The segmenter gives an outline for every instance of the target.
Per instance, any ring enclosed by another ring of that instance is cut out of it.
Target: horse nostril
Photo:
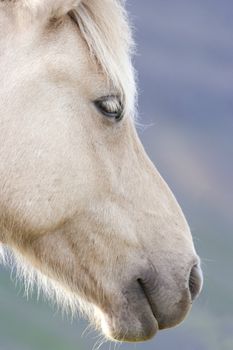
[[[191,270],[189,280],[189,288],[192,300],[193,301],[198,297],[201,291],[203,283],[203,277],[201,268],[197,265],[194,265],[192,269]]]

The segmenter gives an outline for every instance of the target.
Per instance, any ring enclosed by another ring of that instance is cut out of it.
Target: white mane
[[[133,43],[126,13],[119,0],[86,0],[81,2],[77,9],[73,11],[74,16],[93,56],[96,57],[106,75],[113,84],[116,89],[121,93],[125,100],[126,108],[132,112],[134,111],[135,97],[136,90],[135,85],[134,74],[131,62],[131,56],[133,45]]]

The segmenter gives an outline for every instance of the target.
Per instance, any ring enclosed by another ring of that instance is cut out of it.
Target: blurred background
[[[136,349],[141,350],[233,350],[233,255],[232,251],[233,241],[233,70],[233,2],[229,0],[146,0],[128,0],[127,5],[134,28],[137,45],[137,54],[135,58],[135,66],[138,71],[140,124],[138,130],[143,143],[148,153],[172,189],[180,203],[190,224],[197,249],[202,259],[205,278],[204,291],[186,321],[178,328],[162,332],[153,340],[145,344],[120,346],[122,350]],[[31,298],[28,302],[23,295],[23,289],[13,282],[9,270],[0,268],[0,350],[81,350],[98,348],[98,337],[92,332],[81,336],[87,325],[83,320],[72,321],[63,317],[44,301]],[[104,350],[115,346],[108,344],[101,346]]]

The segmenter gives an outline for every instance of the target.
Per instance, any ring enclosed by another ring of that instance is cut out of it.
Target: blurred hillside
[[[142,350],[233,350],[233,281],[232,277],[233,255],[232,251],[233,241],[233,68],[233,2],[228,0],[178,0],[174,1],[150,0],[144,1],[128,0],[128,7],[135,29],[135,35],[138,46],[135,62],[139,77],[139,105],[140,123],[138,131],[148,153],[176,195],[190,223],[197,249],[203,260],[203,267],[205,275],[205,287],[201,298],[195,305],[187,321],[176,329],[161,332],[153,341],[135,347]],[[62,319],[60,314],[56,313],[42,301],[37,302],[33,299],[27,301],[13,284],[7,271],[0,269],[0,350],[57,350],[92,349],[96,340],[92,334],[81,338],[81,334],[87,325],[82,321],[71,322]],[[134,345],[121,345],[122,350],[135,349]],[[107,343],[101,349],[110,349]]]

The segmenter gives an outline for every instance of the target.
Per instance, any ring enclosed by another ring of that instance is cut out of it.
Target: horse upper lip
[[[158,325],[158,329],[160,330],[173,327],[180,323],[183,320],[191,306],[191,301],[190,294],[188,289],[184,289],[180,297],[180,301],[169,307],[164,309],[163,306],[161,309],[161,293],[159,292],[159,288],[156,284],[152,285],[145,283],[143,280],[139,279],[137,281],[140,287],[140,288],[146,299],[150,308],[152,314]]]

